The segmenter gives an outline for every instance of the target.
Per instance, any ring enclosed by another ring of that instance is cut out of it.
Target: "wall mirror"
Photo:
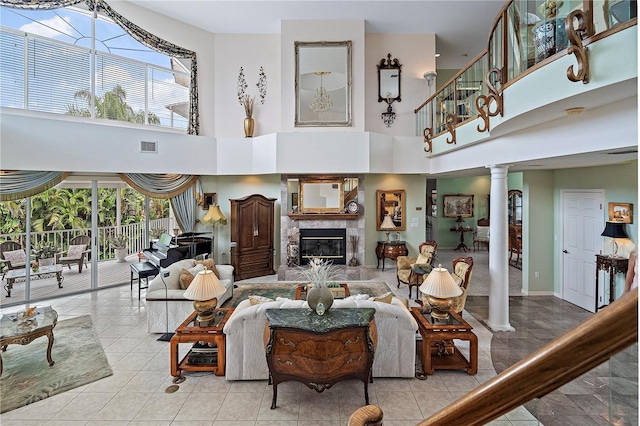
[[[395,101],[401,102],[401,65],[397,58],[391,59],[391,54],[389,53],[386,59],[384,57],[378,65],[378,102],[386,101],[389,105]]]
[[[295,41],[295,96],[296,100],[295,127],[311,126],[315,127],[328,126],[352,126],[351,107],[351,41],[332,42],[328,41],[312,42],[305,42]]]
[[[405,190],[376,190],[377,208],[377,215],[376,226],[378,231],[381,231],[380,226],[386,214],[390,216],[398,231],[402,231],[406,229],[405,208]]]
[[[301,179],[299,185],[300,186],[299,193],[299,211],[302,213],[343,213],[344,209],[343,187],[344,179]]]

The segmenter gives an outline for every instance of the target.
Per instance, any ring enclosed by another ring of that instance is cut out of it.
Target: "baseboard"
[[[522,294],[528,296],[553,296],[560,297],[553,291],[541,291],[543,290],[537,291],[527,291],[523,289],[521,290]]]

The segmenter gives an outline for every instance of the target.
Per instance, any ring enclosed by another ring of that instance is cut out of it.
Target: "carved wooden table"
[[[467,232],[472,232],[473,228],[469,227],[457,228],[453,227],[449,229],[452,232],[459,232],[460,234],[460,242],[456,248],[455,247],[454,251],[462,250],[465,252],[469,251],[469,249],[464,240],[464,233]]]
[[[369,404],[368,387],[377,339],[377,334],[374,321],[375,309],[371,308],[343,309],[331,309],[321,316],[309,309],[269,309],[265,311],[268,320],[264,336],[267,363],[269,368],[269,380],[273,387],[272,409],[276,408],[278,384],[287,381],[297,381],[318,392],[322,392],[341,380],[358,379],[364,383],[365,404]]]
[[[390,258],[396,260],[398,256],[407,256],[408,252],[405,241],[392,241],[388,242],[384,241],[378,241],[377,246],[375,251],[377,258],[377,269],[380,265],[380,261],[382,261],[382,269],[384,272],[385,266],[384,262],[385,258]]]
[[[419,331],[422,337],[422,343],[423,369],[425,374],[434,374],[435,369],[464,369],[468,374],[473,375],[477,374],[478,364],[478,347],[477,336],[471,331],[472,327],[457,313],[450,311],[450,318],[446,321],[435,321],[429,313],[424,313],[422,308],[412,307],[411,313],[418,323]],[[453,342],[454,339],[470,341],[470,353],[468,361]]]
[[[596,254],[596,275],[595,298],[595,312],[607,305],[598,306],[599,278],[599,271],[602,270],[609,273],[609,304],[614,301],[614,282],[616,273],[626,274],[628,269],[628,259],[620,257],[613,257],[606,255],[602,255]]]
[[[0,375],[2,374],[3,366],[1,353],[6,351],[8,345],[13,344],[27,345],[38,337],[47,336],[48,342],[46,357],[50,367],[56,363],[52,358],[51,351],[54,341],[53,330],[57,323],[58,313],[49,306],[40,308],[37,308],[37,313],[33,318],[22,320],[17,318],[16,314],[4,314],[0,320]]]

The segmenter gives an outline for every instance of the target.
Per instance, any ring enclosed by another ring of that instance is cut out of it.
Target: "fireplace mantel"
[[[293,220],[355,220],[359,218],[359,214],[355,213],[308,213],[289,213],[288,217]]]

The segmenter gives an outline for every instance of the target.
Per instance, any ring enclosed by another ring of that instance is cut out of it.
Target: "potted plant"
[[[123,263],[128,253],[127,254],[128,238],[124,235],[120,234],[109,237],[108,241],[111,246],[114,250],[114,253],[118,263]]]
[[[33,253],[35,256],[39,266],[43,266],[54,265],[55,255],[61,250],[53,243],[48,241],[44,241],[34,246]]]

